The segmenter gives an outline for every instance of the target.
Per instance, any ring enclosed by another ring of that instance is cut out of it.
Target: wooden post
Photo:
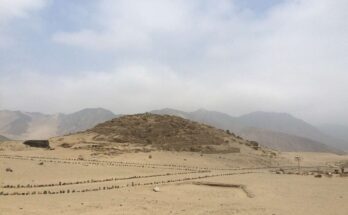
[[[301,169],[300,162],[302,161],[302,157],[298,156],[296,156],[295,159],[298,163],[298,174],[300,174]]]

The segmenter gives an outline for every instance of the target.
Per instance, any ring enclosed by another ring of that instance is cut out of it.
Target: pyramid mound
[[[78,135],[78,138],[69,138],[76,140],[85,137],[83,141],[87,143],[111,144],[115,145],[134,144],[140,146],[156,149],[164,150],[185,151],[212,153],[222,152],[226,153],[239,152],[244,147],[255,150],[255,143],[244,140],[239,137],[222,130],[210,126],[174,116],[145,113],[146,114],[140,114],[123,116],[100,124],[91,129],[70,136]],[[67,145],[68,136],[59,139]]]

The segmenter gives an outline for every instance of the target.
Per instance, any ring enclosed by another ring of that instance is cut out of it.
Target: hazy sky
[[[348,124],[348,0],[164,0],[0,0],[0,109],[48,112],[71,112],[87,107],[103,107],[118,113],[133,113],[168,107],[189,111],[201,108],[226,112],[233,116],[259,110],[268,111],[287,112],[313,123],[333,123]]]

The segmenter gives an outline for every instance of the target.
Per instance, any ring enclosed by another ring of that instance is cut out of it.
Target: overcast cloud
[[[74,1],[34,0],[0,0],[0,109],[15,109],[50,113],[75,111],[87,107],[103,107],[118,113],[132,113],[167,107],[190,111],[200,108],[215,110],[237,115],[259,110],[281,112],[287,112],[313,123],[336,123],[348,125],[348,92],[348,0],[287,0],[279,1],[231,0],[149,0],[145,1],[127,0]]]

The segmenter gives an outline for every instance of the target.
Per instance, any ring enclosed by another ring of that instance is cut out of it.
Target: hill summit
[[[226,153],[239,152],[242,150],[258,150],[259,147],[257,143],[245,140],[227,131],[215,128],[211,126],[192,121],[175,116],[151,114],[150,113],[122,116],[100,124],[89,130],[71,135],[65,136],[58,140],[67,147],[79,138],[80,143],[94,144],[98,143],[102,145],[109,144],[116,145],[133,144],[147,148],[153,149],[177,151],[186,151],[210,153]]]

